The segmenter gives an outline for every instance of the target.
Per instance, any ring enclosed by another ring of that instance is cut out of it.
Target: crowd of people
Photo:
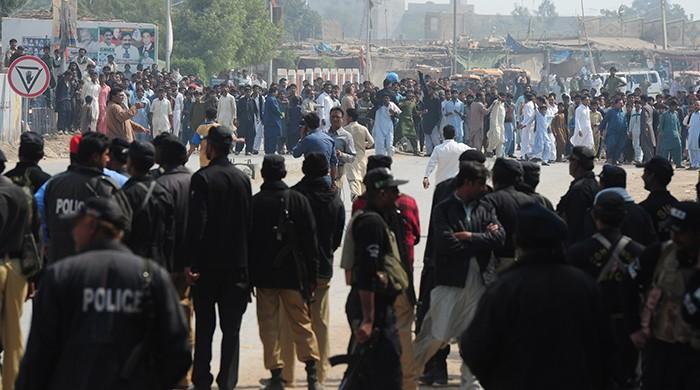
[[[66,171],[52,177],[40,168],[45,140],[34,132],[22,133],[17,166],[0,179],[0,223],[2,312],[3,388],[20,390],[56,388],[210,389],[213,383],[228,390],[238,386],[241,322],[253,294],[269,390],[283,389],[294,382],[294,358],[304,363],[308,389],[323,389],[330,363],[348,363],[341,389],[416,389],[419,384],[446,385],[450,343],[457,339],[462,360],[461,389],[611,389],[684,390],[700,388],[700,203],[675,199],[668,189],[676,168],[699,165],[700,108],[696,94],[649,97],[618,92],[624,82],[612,70],[601,90],[582,90],[573,95],[536,97],[524,76],[510,85],[498,79],[473,82],[460,92],[446,79],[387,77],[380,90],[369,82],[336,86],[319,78],[298,87],[283,79],[266,89],[232,80],[202,91],[191,79],[151,68],[126,76],[105,68],[98,75],[87,63],[85,71],[98,94],[97,115],[70,142],[71,162]],[[420,285],[414,286],[415,247],[422,237],[417,201],[399,188],[407,182],[392,175],[394,149],[429,156],[423,187],[435,182]],[[344,305],[351,335],[346,356],[330,357],[329,292],[337,250],[350,292]],[[573,182],[556,204],[537,192],[542,165],[566,160]],[[250,179],[228,160],[231,153],[258,154],[263,147],[262,186],[254,195]],[[638,163],[649,196],[637,205],[627,191],[626,161]],[[20,324],[24,299],[34,295],[32,325],[24,357]],[[286,181],[285,153],[301,158],[303,178],[291,187]],[[64,92],[82,71],[80,61],[56,81],[56,109]],[[218,377],[211,375],[212,345],[217,316],[222,335]],[[352,203],[349,220],[339,193],[347,177]],[[198,148],[201,168],[193,173],[184,165]],[[595,160],[604,156],[607,163],[598,177],[594,172]],[[67,124],[68,103],[59,110],[59,123]],[[86,95],[85,110],[95,108]],[[7,159],[0,154],[2,173]]]

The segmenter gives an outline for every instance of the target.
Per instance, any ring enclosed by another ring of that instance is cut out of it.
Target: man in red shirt
[[[416,298],[413,281],[414,246],[418,244],[420,237],[420,222],[418,206],[414,198],[406,194],[400,193],[396,201],[397,211],[397,218],[394,223],[388,223],[389,227],[395,233],[397,241],[405,243],[399,246],[402,261],[409,277],[409,288],[396,298],[394,305],[401,348],[402,390],[412,390],[417,389],[417,375],[413,369],[413,351],[412,332],[415,315]],[[392,158],[388,156],[376,155],[368,157],[367,172],[377,168],[384,168],[391,169]],[[367,201],[364,194],[355,199],[352,206],[352,214],[367,207]]]

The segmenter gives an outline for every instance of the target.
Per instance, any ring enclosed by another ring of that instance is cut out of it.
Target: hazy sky
[[[475,5],[475,12],[478,14],[509,14],[512,9],[514,3],[520,4],[535,10],[542,0],[472,0],[468,3]],[[618,1],[620,0],[584,0],[585,11],[586,15],[598,15],[601,8],[618,8],[623,3],[628,5],[632,3],[632,0]],[[580,0],[553,0],[560,15],[572,16],[581,14]],[[687,13],[694,14],[695,19],[700,18],[700,1],[696,0],[669,0],[669,3],[679,3],[684,7]],[[448,3],[450,0],[431,0],[436,3]],[[407,2],[426,2],[429,0],[407,0]]]

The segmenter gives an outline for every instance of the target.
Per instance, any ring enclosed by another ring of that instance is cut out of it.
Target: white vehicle
[[[663,87],[661,79],[657,71],[651,70],[640,70],[636,71],[617,72],[615,76],[620,78],[628,84],[624,88],[624,92],[633,92],[636,88],[640,87],[641,83],[645,80],[650,84],[647,90],[647,95],[651,96],[655,96],[662,93]],[[603,74],[599,74],[604,83],[609,76],[608,72]]]

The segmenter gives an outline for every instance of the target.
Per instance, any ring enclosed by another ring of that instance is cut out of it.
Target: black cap
[[[122,159],[125,161],[129,151],[130,146],[129,142],[124,139],[120,138],[113,138],[110,143],[109,147],[110,155],[116,158]]]
[[[669,160],[665,158],[659,156],[655,156],[648,161],[644,164],[644,169],[648,170],[652,173],[666,177],[672,177],[674,173],[674,170]]]
[[[470,161],[477,162],[483,164],[485,163],[486,159],[485,155],[481,152],[475,149],[469,149],[462,153],[459,157],[459,161],[462,162]]]
[[[276,176],[280,176],[280,173],[283,177],[286,173],[285,158],[279,155],[266,155],[263,160],[261,170],[261,172],[265,178],[265,176],[270,176],[269,174]]]
[[[601,172],[599,176],[602,186],[607,188],[612,187],[626,187],[626,171],[621,167],[609,164],[603,165],[603,167]]]
[[[171,156],[182,156],[186,163],[186,159],[187,151],[186,146],[175,136],[169,133],[161,133],[166,135],[160,138],[157,144],[154,139],[154,146],[159,149],[165,154]]]
[[[3,151],[1,149],[0,151],[0,162],[5,163],[3,162],[7,162],[7,159]]]
[[[688,201],[684,201],[678,203],[671,208],[666,224],[669,229],[673,231],[700,231],[700,204]]]
[[[493,168],[494,175],[498,175],[503,174],[509,177],[522,177],[524,173],[523,168],[520,162],[514,159],[498,158],[495,162]]]
[[[367,188],[368,191],[375,191],[388,188],[397,187],[404,184],[409,182],[405,180],[396,180],[391,172],[388,168],[380,167],[382,168],[377,168],[370,171],[365,175],[363,182]]]
[[[84,216],[89,215],[99,220],[111,223],[112,224],[119,229],[124,230],[127,226],[127,219],[122,210],[114,199],[110,197],[94,197],[86,200],[80,208],[77,213],[65,216],[64,218],[74,221]]]
[[[368,157],[367,168],[368,172],[374,169],[379,168],[384,168],[391,169],[392,164],[393,162],[392,157],[384,155],[373,155]]]
[[[545,246],[551,247],[562,243],[567,237],[568,231],[566,223],[558,216],[553,212],[537,203],[533,203],[522,207],[518,210],[517,219],[516,238],[518,246],[531,248],[535,248]]]
[[[584,160],[588,160],[592,161],[595,157],[595,153],[592,149],[585,146],[574,146],[572,149],[571,156],[574,156],[579,159]]]
[[[37,133],[32,131],[28,131],[21,134],[20,139],[20,147],[25,147],[36,148],[36,150],[43,150],[44,144],[44,140],[42,136]]]
[[[229,146],[233,144],[233,131],[229,127],[225,126],[212,126],[209,130],[208,134],[206,138],[208,143],[215,145],[229,145]]]
[[[128,155],[131,159],[142,162],[147,163],[153,164],[155,160],[155,148],[151,142],[133,141],[128,149]]]
[[[523,161],[521,164],[523,171],[523,181],[527,184],[533,187],[537,187],[540,181],[540,175],[541,169],[540,165],[534,162],[527,161]]]
[[[310,177],[320,177],[328,175],[329,171],[329,164],[328,160],[324,154],[320,152],[311,152],[306,155],[303,162],[302,167],[302,172],[306,175]]]
[[[615,211],[624,210],[626,202],[623,196],[619,192],[610,189],[606,189],[599,192],[596,196],[594,202],[594,207],[606,211]]]

